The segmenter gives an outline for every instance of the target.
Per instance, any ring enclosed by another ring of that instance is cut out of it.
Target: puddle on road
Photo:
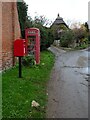
[[[77,65],[81,67],[84,67],[88,66],[88,58],[84,56],[80,56],[77,61]]]
[[[75,71],[78,72],[81,74],[89,75],[90,73],[90,67],[88,67],[88,57],[84,56],[80,56],[77,61],[77,65],[83,68],[76,69],[78,70]]]
[[[87,68],[80,68],[75,71],[75,72],[79,72],[80,74],[84,74],[88,76],[90,75],[90,67],[85,67]]]
[[[89,70],[88,72],[88,67],[84,68],[83,68],[79,71],[84,74],[88,74]]]

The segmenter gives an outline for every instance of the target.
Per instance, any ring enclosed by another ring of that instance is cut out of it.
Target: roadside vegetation
[[[49,24],[47,19],[42,15],[43,16],[35,16],[35,18],[33,21],[31,17],[27,15],[28,7],[28,5],[22,0],[22,2],[17,2],[17,6],[19,15],[19,20],[21,31],[21,37],[24,38],[25,38],[25,29],[28,28],[34,27],[39,28],[40,32],[40,43],[41,57],[41,61],[39,65],[35,65],[34,60],[33,58],[28,58],[28,56],[25,56],[22,63],[23,64],[22,73],[22,78],[19,78],[18,75],[18,65],[8,70],[3,72],[2,77],[2,85],[3,89],[2,92],[3,98],[2,96],[3,105],[2,103],[3,116],[5,119],[8,118],[45,118],[45,114],[47,102],[47,90],[46,92],[47,87],[47,83],[49,79],[51,70],[54,64],[54,56],[51,52],[47,51],[47,49],[53,42],[53,35],[50,29],[51,28],[46,27],[47,24]],[[37,108],[30,106],[32,105],[32,101],[36,101],[40,106]]]
[[[54,42],[54,38],[58,36],[56,35],[55,37],[53,32],[55,32],[56,28],[52,30],[52,29],[47,27],[47,26],[49,23],[49,22],[43,15],[39,16],[35,16],[34,20],[29,16],[27,14],[28,9],[28,5],[22,0],[24,2],[18,2],[17,5],[19,15],[19,19],[21,31],[21,37],[24,38],[25,38],[25,29],[27,28],[34,27],[39,28],[41,37],[40,43],[41,57],[41,61],[39,65],[35,65],[35,64],[31,62],[34,62],[33,58],[31,58],[25,57],[24,64],[22,70],[22,78],[18,78],[18,65],[2,73],[2,88],[3,86],[2,92],[2,96],[3,104],[2,108],[3,112],[3,117],[6,118],[45,118],[46,107],[47,103],[47,99],[48,95],[46,90],[47,88],[47,83],[50,77],[50,73],[52,68],[54,64],[54,56],[51,52],[47,51],[44,51]],[[80,28],[74,27],[74,28],[70,30],[66,30],[66,28],[62,28],[67,31],[65,31],[61,34],[60,41],[60,46],[63,47],[69,47],[73,48],[78,49],[86,48],[90,42],[90,37],[88,29],[88,25],[85,23],[85,24],[80,26]],[[33,100],[39,103],[41,105],[37,108],[31,106]],[[75,43],[78,45],[74,46],[74,44]]]
[[[88,47],[90,43],[90,38],[89,27],[87,23],[88,22],[82,23],[84,24],[78,23],[73,23],[70,28],[67,28],[67,27],[63,25],[58,25],[57,27],[57,25],[53,27],[51,24],[51,23],[44,15],[38,16],[38,13],[34,18],[33,20],[32,18],[29,14],[29,17],[27,13],[28,9],[28,5],[24,2],[26,1],[21,1],[23,2],[18,2],[17,5],[19,15],[19,19],[21,30],[22,39],[23,38],[25,38],[25,29],[28,28],[34,27],[39,28],[41,35],[40,47],[41,51],[46,50],[52,43],[53,45],[54,40],[60,40],[60,47],[63,47],[75,49],[83,49]],[[59,30],[59,28],[62,32],[59,34],[61,35],[57,34],[57,30]],[[47,25],[51,25],[51,27],[47,27]]]
[[[83,49],[88,47],[90,43],[90,37],[89,28],[87,23],[83,24],[81,24],[79,25],[73,24],[73,28],[67,31],[63,31],[61,35],[60,41],[60,45],[61,47],[65,47],[75,49]]]
[[[51,52],[47,51],[43,51],[42,53],[41,51],[41,61],[40,65],[35,65],[31,67],[28,66],[28,67],[23,66],[22,71],[22,78],[18,78],[18,66],[15,67],[3,73],[2,78],[2,87],[3,87],[2,91],[2,95],[3,105],[2,104],[3,116],[5,118],[45,118],[46,107],[47,103],[47,90],[46,92],[47,86],[47,82],[48,82],[51,70],[54,64],[54,56]],[[40,104],[40,107],[38,108],[31,107],[31,104],[33,100],[34,100]]]
[[[25,3],[26,2],[22,0],[22,2],[17,2],[17,6],[19,15],[19,21],[21,30],[21,34],[22,38],[26,39],[25,38],[25,29],[28,28],[34,27],[39,29],[40,31],[40,37],[41,35],[40,40],[40,49],[41,51],[45,50],[49,47],[51,47],[49,46],[53,43],[54,39],[53,34],[51,28],[49,28],[46,26],[52,23],[43,15],[38,16],[37,14],[34,18],[33,20],[32,17],[27,15],[28,7],[29,6]]]

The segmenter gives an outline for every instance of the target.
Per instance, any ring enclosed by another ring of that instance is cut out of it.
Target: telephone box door
[[[40,63],[40,34],[39,29],[35,28],[29,28],[27,29],[26,29],[25,33],[27,44],[27,54],[33,57],[34,57],[35,60],[37,65],[38,64]]]

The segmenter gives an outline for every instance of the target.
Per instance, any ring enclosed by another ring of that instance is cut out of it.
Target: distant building
[[[64,30],[68,30],[69,29],[68,25],[64,22],[63,18],[59,16],[59,13],[57,17],[51,26],[51,28],[52,28],[55,39],[60,39],[60,35]]]
[[[57,25],[63,25],[67,27],[68,29],[68,26],[64,21],[62,17],[61,18],[59,14],[58,13],[57,17],[52,25],[52,26]]]
[[[1,38],[2,46],[2,50],[0,52],[0,71],[3,69],[4,70],[8,68],[13,66],[14,64],[13,48],[13,44],[15,39],[20,38],[21,34],[20,33],[20,29],[18,17],[17,7],[17,3],[15,2],[2,2],[1,4],[0,2],[0,7],[2,10],[2,14],[0,11],[0,22],[2,22],[1,28],[0,29],[2,29],[2,35],[1,33],[2,39]]]
[[[65,23],[62,17],[61,18],[59,14],[58,13],[57,17],[51,26],[52,31],[54,36],[55,42],[58,44],[59,43],[62,32],[69,29],[68,25]]]

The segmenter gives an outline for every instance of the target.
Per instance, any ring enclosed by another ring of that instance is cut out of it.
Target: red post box
[[[27,47],[27,54],[35,56],[34,57],[37,65],[38,64],[40,63],[40,32],[38,28],[29,28],[25,30],[25,35]]]
[[[26,40],[24,39],[18,39],[14,41],[14,56],[20,57],[21,55],[21,57],[26,55]]]

